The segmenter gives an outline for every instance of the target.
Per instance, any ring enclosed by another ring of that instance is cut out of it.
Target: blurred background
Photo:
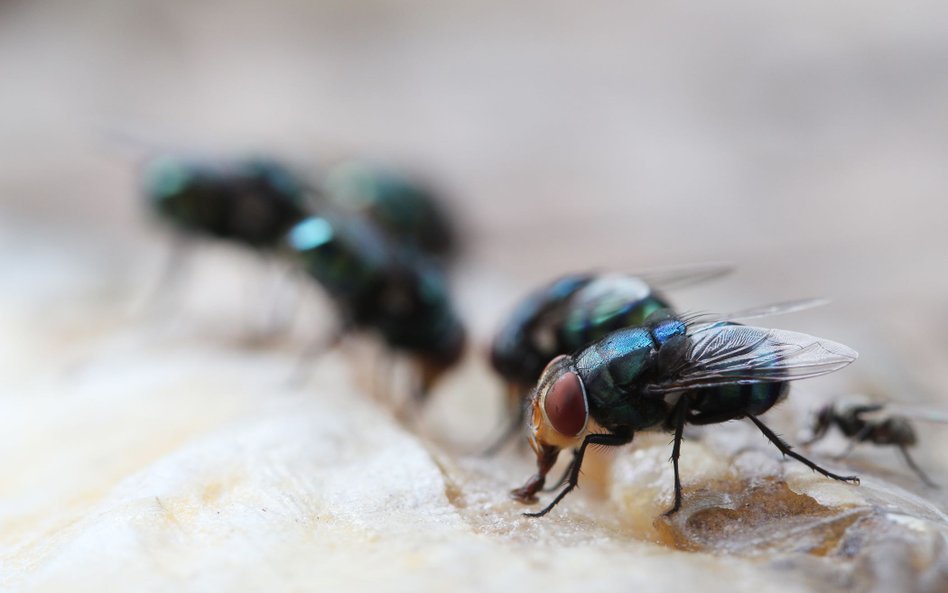
[[[710,261],[733,262],[735,274],[677,298],[684,308],[723,311],[792,298],[827,296],[834,304],[781,325],[840,340],[863,353],[851,376],[893,398],[946,402],[948,207],[948,4],[929,0],[911,3],[727,0],[723,2],[526,2],[318,1],[222,2],[7,0],[0,2],[0,255],[0,318],[9,329],[0,350],[8,389],[41,367],[46,351],[26,347],[40,318],[48,321],[85,302],[122,301],[155,273],[168,236],[148,222],[137,187],[137,162],[152,149],[191,150],[224,155],[266,152],[314,173],[346,156],[371,156],[421,173],[441,189],[463,226],[468,246],[457,275],[458,295],[480,349],[507,310],[525,291],[563,272],[599,267],[629,271]]]
[[[312,169],[344,156],[366,155],[405,165],[434,179],[456,206],[470,235],[469,261],[524,289],[565,270],[603,266],[630,270],[708,260],[732,260],[741,272],[728,283],[748,296],[705,305],[716,309],[816,294],[842,300],[835,313],[858,311],[859,324],[889,324],[904,316],[933,337],[945,329],[945,192],[948,187],[948,43],[944,36],[948,8],[942,3],[764,3],[736,0],[716,4],[615,2],[565,3],[302,2],[18,2],[0,3],[0,151],[0,207],[5,221],[39,221],[56,229],[32,238],[52,244],[67,231],[119,246],[131,260],[145,233],[135,183],[135,151],[109,138],[123,134],[161,148],[200,150],[211,153],[270,152]]]

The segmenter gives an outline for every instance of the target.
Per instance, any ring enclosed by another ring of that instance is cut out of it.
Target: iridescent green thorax
[[[667,417],[670,407],[665,395],[647,393],[643,386],[668,372],[667,364],[675,365],[687,351],[689,340],[686,324],[672,315],[658,313],[641,326],[615,331],[575,355],[575,364],[588,394],[591,414],[604,428],[625,427],[640,430],[659,426]],[[789,389],[789,383],[776,381],[744,384],[729,384],[683,391],[680,396],[689,398],[689,408],[696,418],[713,418],[716,423],[748,414],[763,414],[784,397]]]
[[[171,223],[185,230],[249,244],[256,247],[273,247],[277,245],[288,228],[305,216],[305,186],[287,169],[272,161],[260,159],[251,159],[227,163],[208,163],[169,157],[159,157],[146,164],[143,173],[143,188],[155,210]]]
[[[653,353],[658,347],[647,328],[642,326],[614,332],[598,342],[580,352],[576,357],[576,367],[584,372],[583,377],[588,389],[592,391],[613,391],[627,387],[638,379]]]
[[[362,317],[363,302],[371,302],[384,287],[392,260],[391,247],[378,232],[364,221],[354,217],[322,216],[311,216],[293,226],[286,235],[287,247],[297,254],[303,267],[330,295],[346,308],[350,308],[356,317]]]
[[[329,199],[344,209],[366,216],[396,240],[430,255],[450,255],[456,248],[456,232],[450,219],[441,202],[430,189],[415,180],[394,171],[353,162],[337,166],[327,175],[324,185]]]

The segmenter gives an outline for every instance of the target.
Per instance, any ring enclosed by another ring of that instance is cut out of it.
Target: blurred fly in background
[[[358,329],[375,331],[392,350],[408,353],[417,370],[417,386],[412,390],[416,401],[421,403],[441,375],[459,361],[464,349],[465,331],[454,309],[443,269],[434,258],[446,255],[455,248],[454,232],[434,195],[400,173],[352,164],[337,166],[328,182],[305,180],[274,160],[249,159],[213,164],[162,155],[148,162],[144,169],[144,189],[150,205],[177,231],[222,239],[281,254],[314,278],[337,305],[339,318],[330,321],[328,346],[333,346],[346,335]]]
[[[712,279],[728,272],[730,267],[722,265],[706,265],[670,269],[633,275],[609,273],[572,274],[561,277],[525,297],[505,321],[493,339],[490,355],[491,365],[507,384],[507,427],[487,452],[495,452],[521,430],[530,391],[549,362],[558,355],[575,352],[613,331],[624,327],[641,325],[652,313],[671,307],[665,297],[654,290],[653,286],[669,289]]]

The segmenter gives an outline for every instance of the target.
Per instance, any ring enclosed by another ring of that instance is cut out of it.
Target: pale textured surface
[[[773,7],[753,1],[646,3],[493,3],[350,2],[192,3],[48,0],[0,5],[0,341],[0,587],[9,591],[431,590],[854,591],[946,590],[945,493],[922,487],[892,452],[862,448],[844,465],[828,460],[844,444],[836,437],[815,449],[821,461],[865,476],[860,488],[826,482],[792,463],[779,464],[774,451],[750,426],[734,423],[689,434],[682,461],[687,505],[672,523],[655,522],[672,495],[667,435],[649,436],[586,469],[584,486],[544,521],[527,521],[505,493],[530,475],[530,460],[511,451],[492,461],[470,456],[494,426],[500,398],[481,354],[505,308],[533,285],[563,271],[602,266],[628,270],[709,260],[733,260],[739,271],[725,280],[672,295],[683,308],[720,311],[821,294],[835,299],[830,307],[773,321],[774,325],[837,339],[862,353],[858,363],[829,379],[803,383],[767,421],[793,439],[813,404],[853,389],[903,401],[948,403],[946,360],[948,140],[948,4],[802,1]],[[207,247],[180,293],[145,310],[138,305],[158,272],[164,238],[142,222],[134,190],[134,156],[104,140],[103,129],[129,129],[159,143],[211,151],[272,150],[305,166],[353,153],[387,156],[432,174],[461,211],[471,245],[457,278],[459,300],[475,335],[469,363],[445,383],[414,430],[402,425],[369,395],[378,358],[372,343],[356,344],[322,359],[305,388],[286,384],[308,335],[325,326],[327,310],[315,305],[286,341],[251,341],[270,305],[269,276],[257,261]],[[948,484],[948,433],[923,425],[917,459],[941,484]]]
[[[305,388],[286,383],[303,342],[250,343],[247,329],[195,298],[217,288],[216,298],[227,299],[226,279],[174,302],[177,311],[153,308],[130,315],[115,272],[94,266],[75,273],[87,253],[66,255],[35,244],[28,261],[8,269],[43,270],[43,274],[15,273],[6,277],[3,304],[7,344],[18,345],[5,359],[0,443],[2,447],[2,584],[10,591],[96,590],[133,584],[136,590],[252,591],[270,587],[327,590],[505,590],[519,583],[550,591],[621,584],[665,590],[716,590],[709,578],[733,591],[866,590],[896,581],[934,592],[948,583],[943,495],[924,489],[885,453],[887,462],[860,464],[866,481],[858,488],[828,482],[791,463],[780,464],[767,444],[748,427],[732,424],[691,435],[682,453],[687,505],[671,523],[658,518],[670,503],[672,479],[667,435],[642,435],[635,448],[616,453],[614,467],[593,458],[585,469],[584,487],[544,520],[526,520],[505,493],[531,473],[530,460],[511,450],[493,461],[464,453],[478,448],[492,425],[495,387],[477,360],[449,380],[414,432],[396,422],[388,406],[373,400],[365,370],[379,360],[372,346],[356,344],[324,357]],[[939,481],[947,474],[922,455]],[[24,246],[32,244],[26,234],[8,233]],[[792,405],[771,416],[786,418]],[[38,297],[20,301],[24,291]]]

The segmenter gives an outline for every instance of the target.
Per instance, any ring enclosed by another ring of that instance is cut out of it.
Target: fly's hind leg
[[[836,480],[858,484],[859,480],[858,476],[842,476],[829,471],[816,464],[816,463],[793,451],[791,447],[752,414],[746,414],[746,417],[750,419],[758,428],[778,449],[783,455],[788,456],[802,463],[811,469],[825,476]]]
[[[686,398],[683,396],[679,398],[672,412],[672,418],[674,423],[675,433],[674,441],[671,459],[673,463],[674,473],[674,504],[672,508],[664,513],[665,516],[670,516],[676,513],[680,509],[682,500],[682,489],[679,470],[679,462],[681,443],[683,439],[683,431],[687,415],[687,411],[688,407]]]

